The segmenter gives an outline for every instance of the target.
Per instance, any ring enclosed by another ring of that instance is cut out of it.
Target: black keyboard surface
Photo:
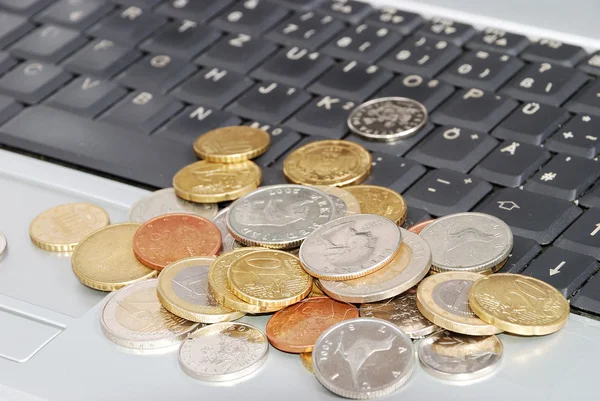
[[[263,185],[286,182],[281,170],[282,160],[293,148],[319,139],[345,139],[359,143],[373,153],[373,171],[367,183],[389,187],[403,194],[409,205],[409,217],[414,223],[450,213],[479,210],[500,217],[510,225],[516,238],[512,256],[502,271],[532,275],[555,286],[572,300],[573,310],[600,317],[600,275],[596,275],[600,253],[600,167],[598,161],[600,134],[600,52],[589,54],[579,46],[545,39],[534,41],[496,26],[480,31],[467,24],[451,21],[443,16],[430,20],[405,10],[381,9],[352,0],[88,0],[80,3],[67,0],[0,0],[0,146],[149,188],[169,187],[175,171],[196,160],[191,145],[199,134],[218,127],[244,124],[264,129],[272,135],[271,149],[255,161],[263,168]],[[402,96],[417,99],[429,110],[429,122],[416,136],[394,143],[370,142],[349,132],[345,122],[351,110],[365,100],[385,96]]]

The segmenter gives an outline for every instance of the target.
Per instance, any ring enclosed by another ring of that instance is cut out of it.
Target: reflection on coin
[[[443,272],[428,277],[419,284],[417,291],[417,306],[419,310],[428,320],[444,329],[463,334],[472,335],[489,335],[496,334],[502,331],[478,318],[469,306],[469,292],[474,282],[486,276],[470,272]]]
[[[438,330],[438,327],[426,319],[419,311],[416,304],[416,297],[417,291],[415,286],[402,294],[387,300],[373,303],[365,303],[360,306],[360,316],[365,317],[382,319],[394,324],[404,331],[408,335],[413,339],[417,339],[422,338]]]
[[[32,241],[36,246],[46,251],[61,252],[67,252],[72,251],[82,239],[92,232],[108,225],[109,223],[109,216],[105,210],[95,205],[84,203],[73,203],[60,205],[45,211],[36,217],[30,225],[29,234]]]
[[[357,186],[351,186],[344,189],[349,192],[357,199],[360,205],[361,213],[368,214],[375,214],[386,217],[400,225],[405,221],[407,213],[407,205],[403,197],[395,191],[384,187],[372,185],[361,185]]]
[[[325,295],[321,289],[317,286],[316,279],[313,283],[313,287],[310,294],[309,293],[309,297],[320,297],[325,296]]]
[[[426,124],[428,117],[427,109],[420,103],[413,99],[398,97],[386,97],[371,100],[364,103],[355,108],[350,114],[347,121],[348,126],[354,133],[372,140],[389,142],[407,138],[414,135]]]
[[[333,219],[335,211],[334,203],[328,195],[315,188],[289,184],[263,187],[240,199],[231,205],[226,218],[228,229],[234,238],[245,245],[254,246],[260,246],[277,249],[286,249],[298,247],[305,238],[319,227]]]
[[[184,340],[188,333],[192,332],[199,325],[172,314],[162,307],[156,295],[157,279],[151,279],[128,286],[113,294],[108,300],[103,309],[100,321],[102,330],[109,339],[120,346],[136,349],[145,350],[167,347],[178,343]]]
[[[246,246],[235,240],[235,239],[229,232],[227,228],[226,217],[229,207],[228,207],[221,210],[212,220],[212,221],[218,228],[221,233],[222,240],[221,251],[220,253],[225,253],[229,252],[234,249],[240,248]]]
[[[435,221],[435,219],[431,219],[413,225],[408,228],[409,231],[414,233],[416,234],[420,234],[422,230],[433,222]]]
[[[501,220],[493,216],[481,213],[468,212],[454,214],[439,218],[423,229],[420,234],[429,244],[432,252],[432,270],[441,271],[464,271],[479,272],[490,269],[506,259],[513,247],[513,235],[508,225]]]
[[[242,323],[232,323],[226,322],[206,326],[192,333],[183,343],[179,352],[179,362],[184,372],[194,378],[207,381],[225,381],[238,379],[255,371],[265,362],[269,346],[266,335],[260,330],[250,325]]]
[[[447,331],[440,331],[421,341],[418,350],[419,360],[426,371],[432,375],[441,379],[458,381],[478,379],[491,373],[500,363],[503,352],[503,346],[499,338],[494,335],[490,336],[471,336],[454,333]]]
[[[310,373],[314,374],[313,364],[312,359],[312,352],[308,352],[304,353],[299,354],[301,361],[303,365]]]
[[[385,266],[397,253],[401,238],[400,229],[395,223],[388,219],[377,215],[361,214],[339,218],[324,225],[309,235],[300,248],[300,259],[305,270],[310,274],[315,277],[327,280],[347,280],[364,276],[374,272]]]
[[[361,213],[360,205],[358,201],[354,196],[344,189],[338,187],[318,185],[314,188],[316,188],[324,192],[330,196],[334,202],[336,208],[336,212],[334,218],[344,217],[346,215],[358,214]],[[341,205],[340,202],[343,203],[343,207],[337,205]]]
[[[313,365],[315,376],[323,386],[332,392],[346,398],[359,399],[369,399],[379,397],[393,392],[406,383],[414,369],[415,361],[412,341],[404,332],[394,325],[383,320],[368,318],[358,318],[342,322],[325,331],[319,338],[313,350]]]
[[[2,257],[6,249],[7,245],[7,241],[5,236],[1,233],[0,234],[0,258]]]
[[[245,314],[228,308],[218,304],[210,293],[208,287],[208,277],[209,267],[216,258],[208,257],[192,257],[177,261],[167,266],[161,273],[158,280],[158,290],[157,294],[163,306],[172,313],[188,320],[203,323],[212,323],[235,320],[241,317]]]
[[[247,126],[232,126],[214,129],[203,134],[196,139],[193,145],[194,150],[197,156],[210,162],[231,163],[236,163],[254,158],[266,152],[271,142],[270,135],[266,132],[260,129]]]
[[[569,314],[569,304],[565,297],[554,287],[540,280],[527,276],[506,273],[487,276],[474,284],[469,295],[469,303],[474,312],[483,320],[505,331],[520,335],[545,335],[558,331],[566,324]]]
[[[71,259],[73,271],[83,284],[94,289],[105,291],[115,291],[127,285],[156,276],[157,272],[139,262],[135,256],[132,247],[133,237],[140,224],[134,223],[122,223],[105,227],[89,235],[81,241],[74,251]]]
[[[203,204],[190,202],[177,197],[173,188],[166,188],[154,192],[148,196],[138,201],[130,208],[129,215],[129,221],[141,223],[161,215],[172,213],[185,213],[197,215],[207,219],[211,219],[216,216],[219,207],[213,203],[209,203]]]
[[[237,199],[251,192],[257,188],[261,181],[262,174],[260,169],[255,163],[248,161],[230,164],[220,163],[212,163],[205,161],[198,161],[183,168],[174,175],[173,182],[174,189],[178,197],[194,202],[203,203],[214,203]]]
[[[361,183],[369,174],[371,169],[371,154],[361,146],[352,142],[340,140],[324,140],[309,143],[291,152],[284,161],[283,171],[287,179],[295,184],[342,186]]]
[[[402,235],[402,243],[398,252],[394,259],[381,269],[371,274],[351,280],[337,281],[319,280],[320,287],[332,298],[347,302],[358,303],[374,302],[387,299],[406,291],[418,283],[428,272],[431,265],[431,254],[427,243],[420,236],[400,228]]]

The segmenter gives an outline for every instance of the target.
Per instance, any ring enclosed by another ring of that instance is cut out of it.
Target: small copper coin
[[[189,214],[169,214],[156,217],[141,225],[134,235],[133,242],[133,248],[136,258],[143,264],[149,267],[160,271],[170,263],[186,258],[196,256],[213,256],[217,254],[221,246],[221,234],[216,225],[208,220],[201,217]]]
[[[276,348],[285,352],[298,353],[311,352],[319,336],[330,327],[342,321],[359,317],[359,313],[356,307],[347,303],[339,302],[327,297],[310,298],[279,311],[270,318],[266,326],[266,332],[270,343]]]
[[[415,224],[408,228],[408,231],[412,232],[416,234],[420,234],[421,231],[430,224],[435,221],[435,219],[431,219]]]

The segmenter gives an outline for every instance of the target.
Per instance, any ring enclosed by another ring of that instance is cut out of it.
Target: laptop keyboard
[[[346,139],[360,144],[373,153],[373,171],[366,183],[386,186],[404,194],[409,205],[407,225],[450,213],[474,210],[494,215],[509,223],[516,237],[512,256],[501,271],[532,275],[553,284],[572,300],[573,309],[600,316],[599,277],[590,278],[597,271],[600,247],[600,174],[597,161],[600,119],[600,53],[588,54],[580,47],[545,39],[534,43],[523,36],[493,28],[477,31],[472,26],[440,18],[428,20],[414,13],[389,8],[379,9],[351,0],[202,0],[91,0],[84,2],[65,0],[0,0],[0,145],[151,188],[169,187],[175,171],[196,160],[191,145],[200,133],[222,126],[243,124],[261,128],[272,134],[272,146],[256,161],[263,169],[263,185],[285,183],[280,164],[292,148],[320,139]],[[416,136],[392,144],[368,141],[349,133],[345,120],[352,109],[369,98],[404,95],[422,102],[429,111],[430,121]]]

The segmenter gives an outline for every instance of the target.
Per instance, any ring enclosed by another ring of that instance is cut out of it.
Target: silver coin
[[[431,265],[431,254],[427,242],[418,235],[401,228],[402,241],[400,249],[392,261],[379,270],[371,274],[354,279],[342,281],[320,280],[320,286],[326,294],[335,299],[346,302],[355,303],[361,303],[374,302],[390,298],[406,291],[421,281],[428,273]]]
[[[508,225],[501,220],[488,214],[470,212],[450,215],[437,219],[422,230],[420,234],[429,244],[432,254],[432,269],[436,271],[458,271],[481,272],[488,270],[498,265],[507,258],[513,248],[513,235]]]
[[[421,341],[418,350],[419,360],[426,371],[432,375],[442,379],[458,381],[478,379],[489,374],[497,368],[502,358],[503,346],[499,338],[494,335],[488,336],[471,336],[445,331],[440,331]]]
[[[313,187],[321,190],[331,197],[336,207],[336,212],[334,218],[343,217],[347,215],[357,214],[361,213],[359,201],[349,192],[341,188],[329,186],[324,186],[318,185]]]
[[[323,386],[332,392],[346,398],[359,399],[370,399],[392,393],[406,383],[414,369],[415,361],[412,341],[409,336],[396,326],[384,320],[368,318],[358,318],[344,321],[333,326],[323,333],[318,339],[313,350],[313,365],[315,376]]]
[[[416,288],[415,286],[402,294],[387,300],[379,302],[362,304],[359,309],[361,317],[377,318],[385,320],[396,325],[413,339],[420,339],[440,329],[424,317],[417,308],[416,301]]]
[[[2,257],[7,247],[7,241],[5,236],[1,233],[0,234],[0,258]]]
[[[211,381],[225,381],[238,379],[255,371],[266,361],[269,345],[267,338],[264,332],[250,325],[242,323],[218,323],[201,328],[187,338],[182,345],[179,352],[179,360],[181,368],[189,375],[200,380]]]
[[[349,128],[356,134],[367,138],[373,140],[389,142],[407,138],[414,135],[426,124],[428,117],[427,109],[423,105],[417,101],[412,99],[400,97],[386,97],[371,100],[364,103],[355,108],[350,114],[347,121]]]
[[[114,293],[110,296],[103,309],[100,320],[102,330],[109,339],[118,345],[129,348],[147,350],[168,347],[183,341],[188,334],[197,328],[198,324],[179,317],[172,314],[163,308],[157,296],[157,279],[150,279],[127,286]]]
[[[330,280],[346,280],[364,276],[379,269],[394,258],[398,250],[401,240],[400,228],[392,221],[384,217],[371,214],[361,214],[339,218],[324,225],[309,235],[300,248],[300,258],[303,266],[308,273],[315,277]]]
[[[226,218],[229,207],[223,209],[214,217],[212,221],[219,229],[221,233],[222,237],[222,242],[221,253],[225,253],[229,252],[234,249],[240,248],[245,246],[245,245],[235,240],[235,239],[229,232],[227,228]]]
[[[331,198],[322,191],[314,188],[300,185],[285,184],[272,186],[262,187],[238,200],[231,205],[227,214],[227,227],[232,236],[241,243],[250,246],[260,246],[277,249],[288,249],[298,247],[307,236],[334,218],[335,206]]]
[[[135,203],[130,209],[129,214],[129,221],[142,223],[161,215],[172,213],[187,213],[197,215],[207,219],[211,219],[216,216],[218,209],[217,204],[203,204],[190,202],[177,197],[173,188],[168,188],[156,191]]]

